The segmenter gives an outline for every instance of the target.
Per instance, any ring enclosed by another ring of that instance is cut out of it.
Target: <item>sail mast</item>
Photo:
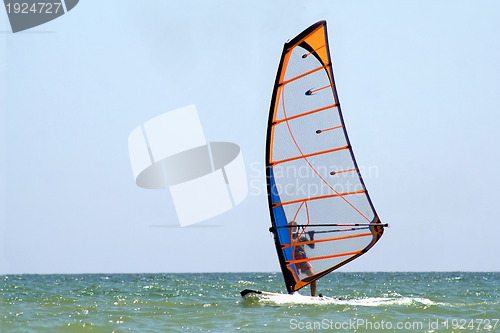
[[[268,203],[270,211],[271,221],[271,228],[269,229],[273,234],[276,248],[280,265],[287,290],[290,293],[294,292],[295,280],[291,272],[287,269],[286,262],[283,251],[281,249],[281,244],[279,236],[278,237],[277,220],[273,211],[272,205],[276,200],[275,196],[277,196],[276,187],[274,181],[273,169],[270,165],[271,161],[272,137],[273,124],[275,116],[275,106],[277,102],[276,99],[278,96],[278,89],[280,85],[280,79],[282,76],[282,72],[284,69],[283,65],[288,51],[287,42],[283,48],[283,49],[274,85],[271,104],[269,114],[267,130],[266,151],[266,177],[267,181]],[[284,217],[284,212],[277,212],[278,217],[281,213]]]

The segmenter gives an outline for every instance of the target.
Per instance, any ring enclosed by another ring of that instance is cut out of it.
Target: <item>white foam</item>
[[[333,304],[339,305],[360,306],[374,307],[378,306],[399,305],[405,306],[422,304],[428,306],[437,304],[428,299],[416,297],[371,297],[355,299],[341,299],[329,297],[314,297],[302,295],[296,293],[292,294],[265,294],[256,296],[260,302],[266,303],[270,303],[278,305],[291,304],[299,305],[304,304],[314,304],[318,305]]]

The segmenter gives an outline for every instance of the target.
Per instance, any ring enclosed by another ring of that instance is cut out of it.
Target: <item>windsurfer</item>
[[[309,235],[309,240],[305,235],[301,234],[297,231],[297,226],[294,225],[294,221],[292,221],[287,224],[292,227],[292,239],[293,243],[299,243],[303,242],[312,241],[314,237],[314,231],[307,232],[307,235]],[[315,274],[312,266],[309,261],[303,261],[295,264],[296,269],[306,275],[310,276]],[[296,245],[294,252],[294,260],[306,259],[307,257],[305,250],[303,245]],[[316,290],[316,280],[310,283],[311,296],[315,296]],[[308,244],[308,246],[313,249],[315,244],[313,243]]]
[[[315,274],[312,266],[309,261],[303,261],[305,262],[300,262],[295,264],[296,268],[301,272],[307,275],[308,276],[314,275]],[[296,246],[295,249],[295,254],[294,259],[297,260],[302,259],[306,259],[307,257],[304,251],[302,246]],[[311,296],[315,296],[316,288],[316,281],[314,281],[310,283]]]

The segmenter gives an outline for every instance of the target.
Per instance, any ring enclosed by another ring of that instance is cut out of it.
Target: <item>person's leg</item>
[[[311,292],[311,296],[315,296],[316,290],[316,281],[312,281],[314,282],[311,282],[310,286]]]
[[[315,296],[316,290],[316,281],[314,281],[310,283],[311,295],[311,296]],[[308,269],[305,273],[309,276],[314,275],[314,271],[311,265],[309,263],[309,267]]]

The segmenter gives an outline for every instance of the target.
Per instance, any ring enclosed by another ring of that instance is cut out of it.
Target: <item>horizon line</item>
[[[65,273],[0,273],[0,277],[11,275],[127,275],[150,274],[235,274],[248,273],[263,274],[261,273],[270,274],[281,274],[281,271],[213,271],[209,272],[197,271],[193,271],[189,272],[95,272]],[[407,271],[339,271],[334,273],[352,274],[367,273],[500,273],[500,270],[486,271],[459,270],[427,271],[411,271],[405,270]]]

